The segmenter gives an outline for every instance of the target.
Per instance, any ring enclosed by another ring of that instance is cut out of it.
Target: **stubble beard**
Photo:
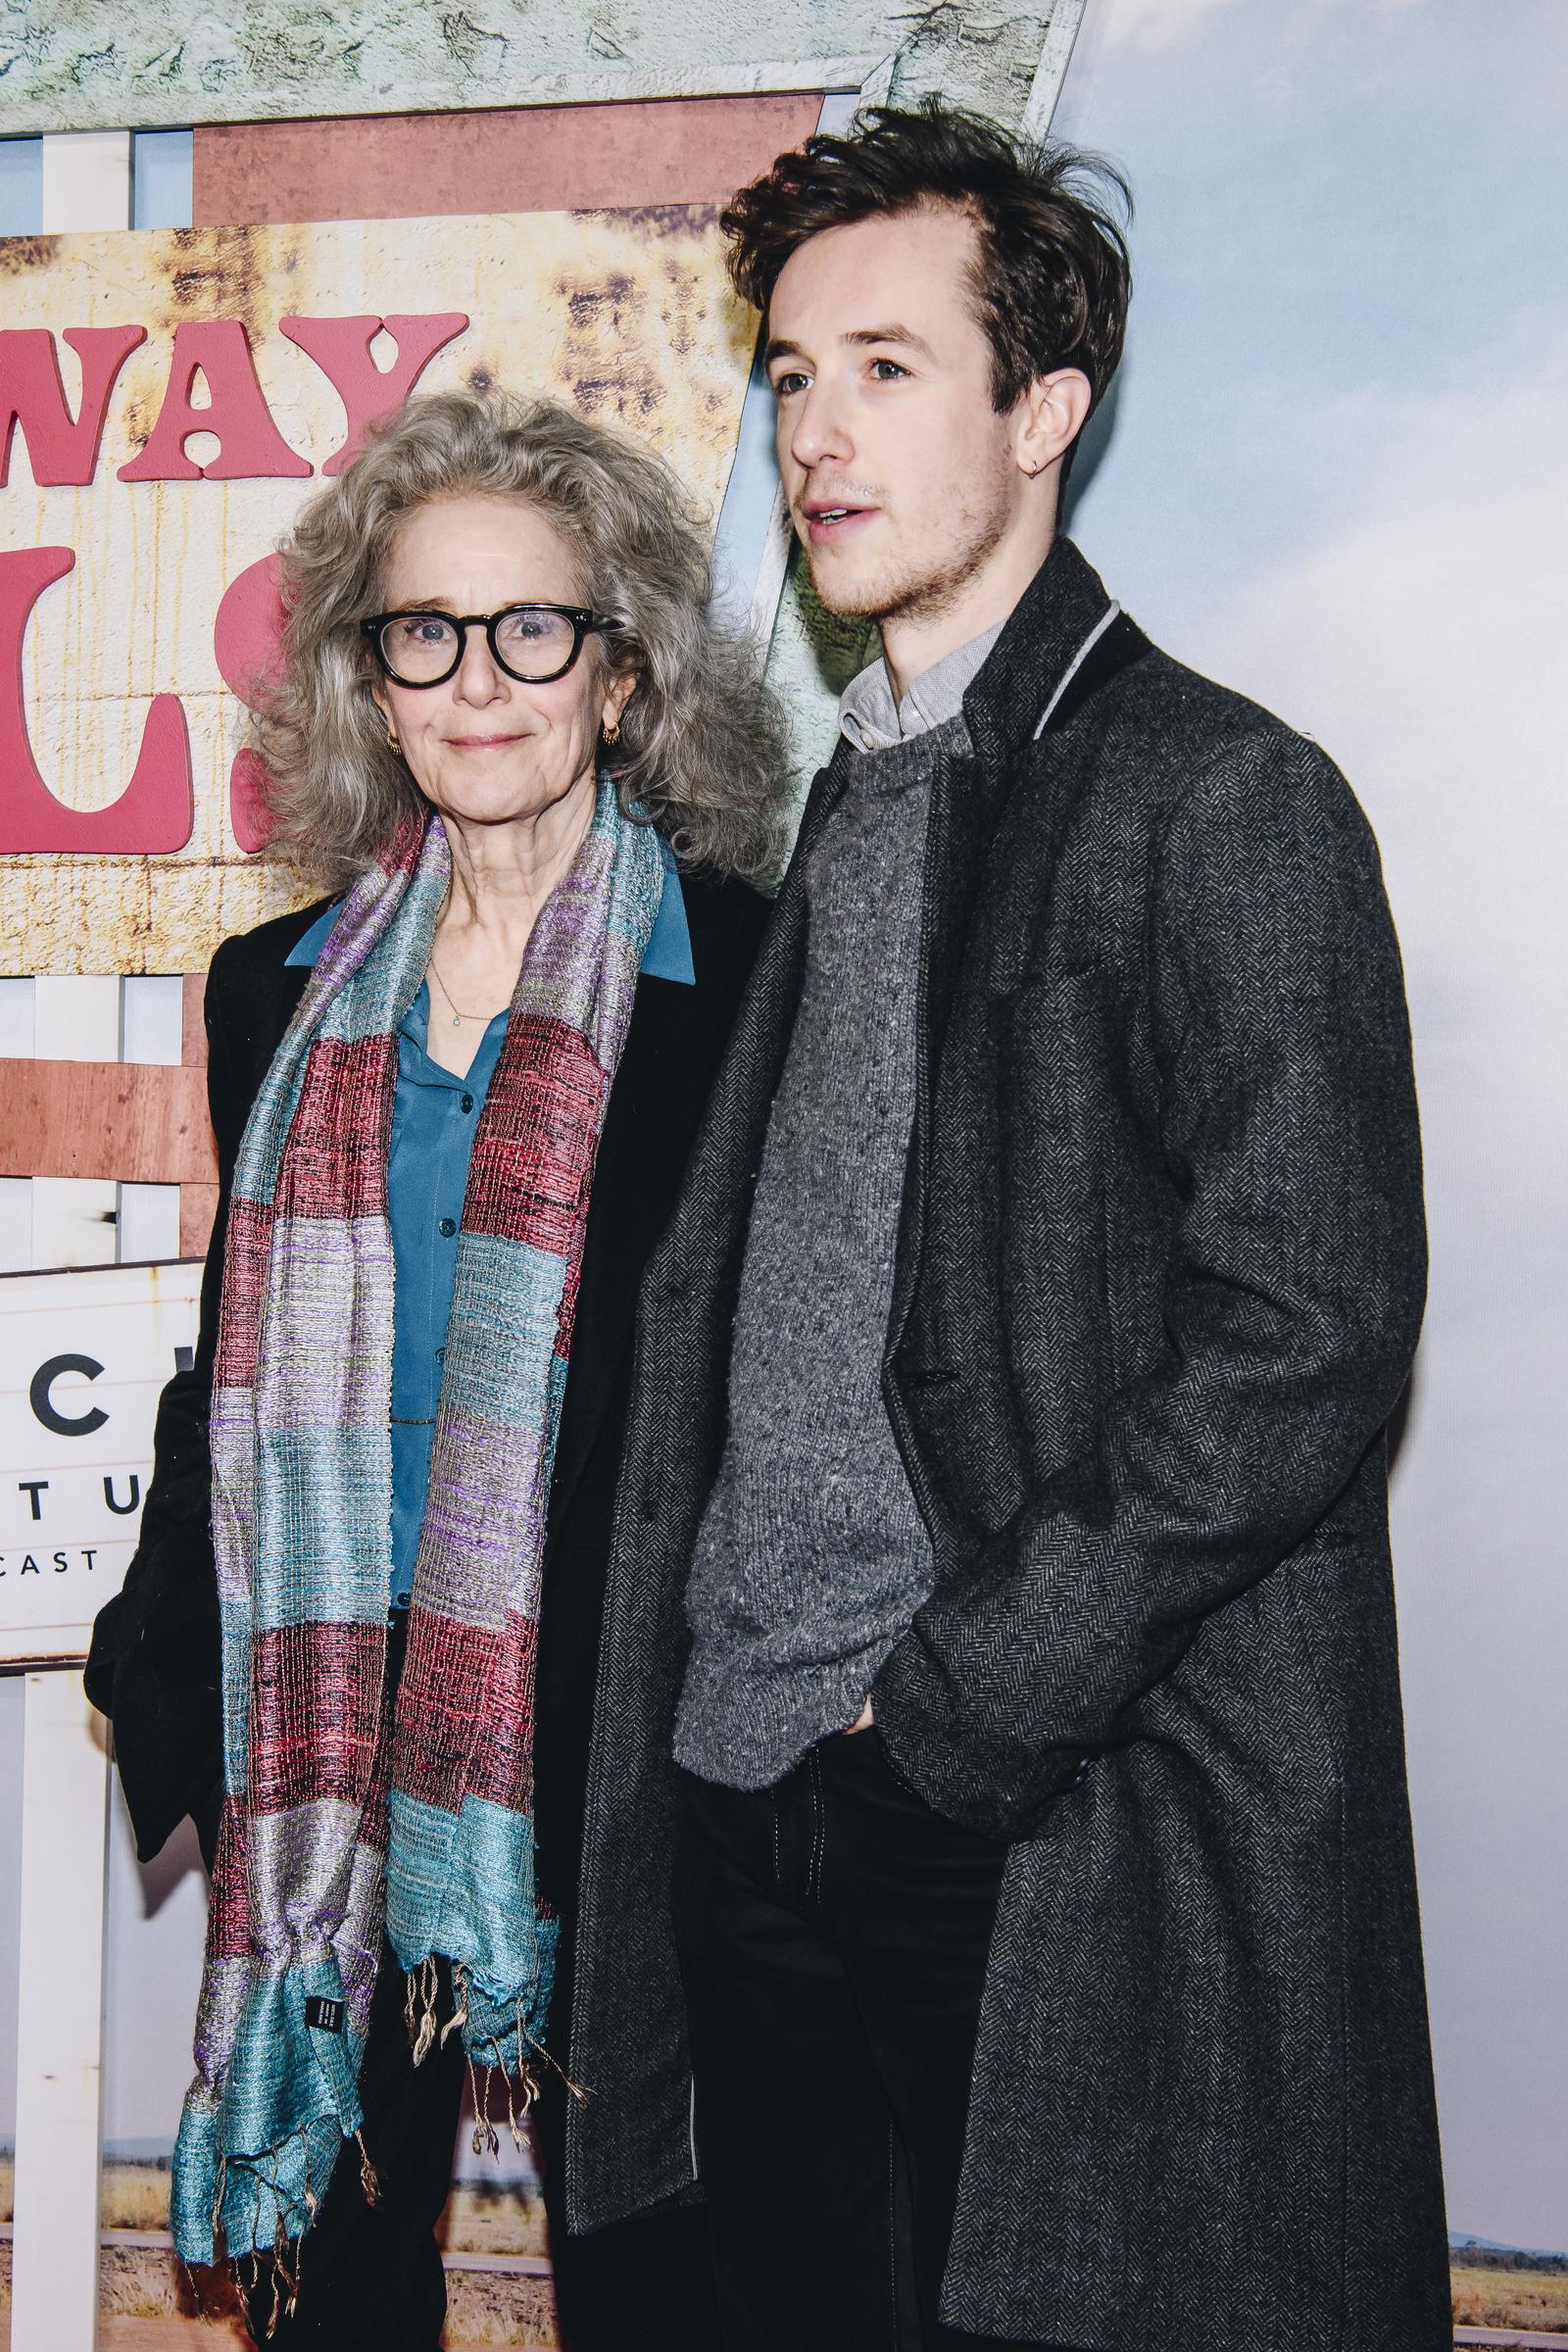
[[[814,592],[824,609],[838,616],[869,619],[881,626],[893,619],[923,623],[938,619],[956,606],[990,560],[1006,531],[1010,516],[1004,499],[1000,495],[980,514],[961,510],[952,534],[922,557],[911,551],[901,561],[891,557],[884,565],[834,582],[832,551],[807,548]]]

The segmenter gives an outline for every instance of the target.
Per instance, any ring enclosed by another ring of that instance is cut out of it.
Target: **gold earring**
[[[614,720],[604,725],[602,730],[604,742],[608,745],[613,745],[619,741],[620,728],[618,720]]]
[[[395,754],[401,754],[401,745],[395,730],[389,725],[387,730],[386,741],[388,749]]]

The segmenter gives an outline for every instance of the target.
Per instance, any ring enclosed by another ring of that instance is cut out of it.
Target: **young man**
[[[1152,649],[1055,526],[1064,469],[1122,346],[1126,250],[1084,164],[932,108],[788,155],[728,213],[737,285],[763,310],[783,484],[823,603],[879,621],[884,655],[845,695],[840,744],[814,790],[673,1221],[649,1269],[601,1661],[578,1950],[567,2207],[579,2231],[664,2197],[707,2192],[727,2338],[737,2352],[1026,2343],[1112,2352],[1435,2352],[1449,2340],[1443,2208],[1405,1787],[1387,1532],[1385,1427],[1416,1345],[1425,1270],[1417,1123],[1400,971],[1371,835],[1344,780],[1315,746]]]

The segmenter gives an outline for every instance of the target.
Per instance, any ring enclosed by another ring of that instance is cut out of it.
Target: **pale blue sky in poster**
[[[1568,2011],[1562,1998],[1568,1774],[1557,1710],[1568,1621],[1560,1565],[1568,1355],[1568,1266],[1562,1205],[1568,1112],[1561,1008],[1568,1000],[1568,813],[1561,791],[1568,483],[1561,387],[1568,361],[1568,14],[1556,0],[1518,0],[1481,14],[1462,0],[1092,0],[1054,128],[1118,159],[1134,181],[1136,288],[1128,355],[1101,465],[1080,491],[1071,528],[1115,593],[1169,651],[1259,699],[1321,741],[1349,774],[1378,830],[1406,958],[1423,1103],[1433,1254],[1431,1305],[1396,1479],[1395,1528],[1413,1792],[1450,2212],[1454,2229],[1527,2247],[1568,2246]]]

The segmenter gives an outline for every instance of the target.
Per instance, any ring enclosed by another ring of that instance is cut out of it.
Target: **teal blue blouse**
[[[463,1208],[475,1130],[504,1042],[508,1017],[505,1010],[491,1020],[468,1071],[460,1078],[433,1061],[426,1049],[430,995],[423,985],[400,1027],[388,1167],[388,1209],[395,1272],[391,1421],[392,1481],[391,1597],[394,1606],[407,1606],[423,1515]],[[661,839],[665,867],[664,888],[656,924],[640,968],[642,975],[692,986],[695,976],[684,901],[672,855]],[[286,959],[291,966],[313,966],[339,911],[335,904],[303,936]]]

